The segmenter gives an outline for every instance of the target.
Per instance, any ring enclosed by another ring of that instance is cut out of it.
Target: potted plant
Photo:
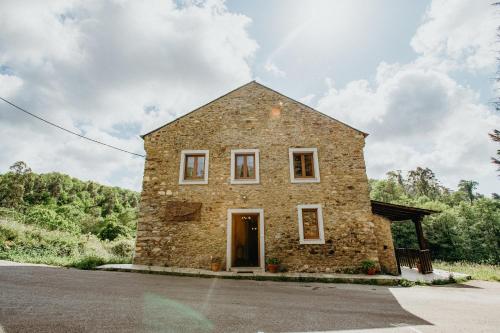
[[[221,267],[221,259],[218,257],[211,257],[211,269],[213,272],[217,272],[220,271]]]
[[[374,275],[377,273],[376,264],[374,261],[370,260],[364,260],[361,264],[363,270],[366,274],[370,275]]]
[[[267,258],[266,261],[268,271],[272,273],[277,273],[279,269],[279,266],[280,262],[278,258],[272,257],[271,258]]]

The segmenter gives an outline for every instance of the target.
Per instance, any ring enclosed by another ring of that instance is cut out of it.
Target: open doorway
[[[228,269],[233,268],[264,268],[263,227],[263,214],[261,209],[230,209],[228,213],[228,236],[227,263]]]

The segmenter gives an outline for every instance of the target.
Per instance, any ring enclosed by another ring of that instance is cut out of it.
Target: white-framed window
[[[290,179],[292,183],[315,183],[320,182],[320,177],[317,148],[289,148]]]
[[[231,184],[259,184],[260,180],[259,167],[259,149],[235,149],[231,151]]]
[[[209,150],[182,150],[180,160],[179,180],[179,184],[208,184]]]
[[[325,244],[323,220],[322,208],[320,204],[309,204],[305,205],[297,205],[298,215],[298,223],[300,240],[300,244]]]

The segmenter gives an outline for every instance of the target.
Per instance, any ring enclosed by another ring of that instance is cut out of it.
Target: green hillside
[[[24,162],[16,162],[7,173],[0,175],[0,258],[18,261],[35,262],[82,267],[105,262],[128,262],[131,258],[136,227],[139,193],[115,187],[104,186],[91,181],[84,181],[59,173],[37,174],[32,172]]]

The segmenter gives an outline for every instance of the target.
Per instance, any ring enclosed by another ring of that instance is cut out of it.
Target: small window
[[[181,184],[208,184],[208,150],[182,150],[181,155],[180,169],[179,182]]]
[[[299,205],[298,208],[299,233],[300,239],[300,244],[325,244],[324,237],[323,223],[322,210],[321,205]]]
[[[238,149],[231,151],[231,184],[259,184],[259,149]]]
[[[290,174],[292,183],[299,183],[318,182],[320,181],[319,174],[319,170],[317,150],[316,148],[289,148],[290,162]]]
[[[302,209],[302,221],[304,236],[304,240],[319,239],[318,213],[318,210],[314,208],[310,208],[308,209]]]
[[[294,173],[294,178],[314,178],[314,164],[313,153],[307,153],[300,152],[296,153],[293,153]]]
[[[235,154],[235,179],[255,179],[255,154],[252,153],[248,154]]]
[[[184,180],[198,180],[204,178],[205,155],[191,155],[185,155],[185,161]]]

